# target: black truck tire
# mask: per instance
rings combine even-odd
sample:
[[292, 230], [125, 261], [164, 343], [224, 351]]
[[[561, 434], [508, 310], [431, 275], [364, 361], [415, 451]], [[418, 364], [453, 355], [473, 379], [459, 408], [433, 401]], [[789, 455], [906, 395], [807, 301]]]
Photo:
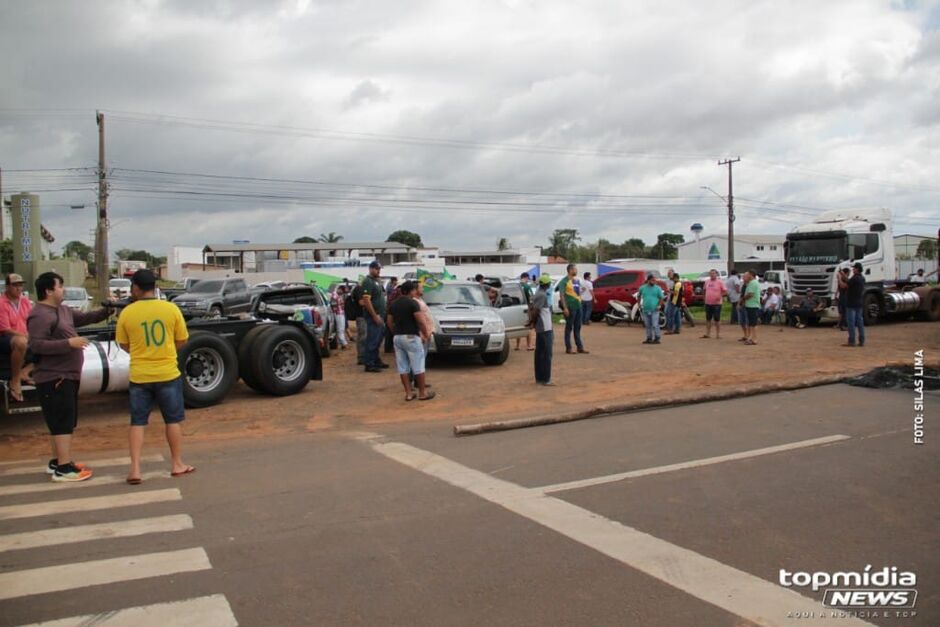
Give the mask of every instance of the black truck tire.
[[[324, 335], [322, 345], [317, 347], [319, 351], [322, 358], [329, 358], [331, 351], [331, 346], [329, 340], [330, 326], [328, 321], [324, 326]], [[319, 340], [315, 338], [314, 342], [319, 345]]]
[[337, 350], [339, 347], [338, 332], [336, 329], [332, 329], [332, 337], [328, 332], [327, 337], [330, 338], [328, 343], [330, 350]]
[[925, 312], [923, 312], [923, 319], [929, 321], [940, 321], [940, 290], [934, 288], [928, 295], [926, 301], [927, 308]]
[[286, 396], [300, 392], [311, 379], [315, 348], [311, 339], [304, 331], [292, 326], [285, 325], [275, 327], [259, 336], [253, 343], [250, 352], [250, 360], [251, 374], [263, 392], [276, 396]]
[[497, 353], [484, 353], [480, 356], [485, 364], [493, 366], [503, 364], [508, 359], [510, 351], [509, 344], [509, 340], [507, 339], [501, 352]]
[[868, 326], [876, 324], [880, 321], [883, 313], [883, 307], [880, 295], [876, 292], [869, 292], [864, 295], [863, 304], [863, 312], [864, 324]]
[[230, 342], [223, 337], [207, 331], [196, 330], [191, 333], [188, 341], [178, 355], [178, 363], [183, 376], [183, 391], [185, 406], [191, 408], [207, 407], [221, 402], [231, 389], [238, 377], [238, 360], [235, 350]]
[[262, 324], [252, 329], [247, 333], [239, 344], [238, 351], [238, 369], [239, 375], [244, 383], [257, 392], [265, 392], [262, 388], [252, 372], [252, 347], [257, 338], [268, 331], [275, 327], [270, 324]]

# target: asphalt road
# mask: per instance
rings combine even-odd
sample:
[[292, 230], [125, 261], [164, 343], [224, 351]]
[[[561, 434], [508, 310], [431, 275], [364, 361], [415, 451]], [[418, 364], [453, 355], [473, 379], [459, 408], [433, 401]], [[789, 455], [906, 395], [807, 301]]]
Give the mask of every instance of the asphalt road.
[[[779, 569], [814, 573], [892, 567], [917, 573], [915, 616], [902, 618], [862, 612], [861, 619], [874, 624], [934, 625], [940, 623], [940, 490], [937, 483], [940, 397], [927, 395], [925, 446], [913, 445], [913, 392], [858, 389], [842, 385], [465, 438], [451, 437], [448, 424], [387, 425], [373, 433], [328, 432], [285, 438], [261, 438], [190, 447], [187, 458], [199, 470], [185, 478], [152, 477], [136, 488], [119, 483], [127, 468], [99, 466], [91, 483], [49, 488], [40, 474], [19, 474], [22, 464], [0, 465], [0, 625], [15, 625], [159, 604], [148, 618], [133, 614], [114, 615], [136, 625], [157, 624], [160, 610], [173, 617], [158, 624], [245, 625], [393, 624], [412, 625], [689, 625], [806, 624], [808, 619], [787, 618], [789, 609], [825, 613], [822, 590], [779, 586]], [[164, 473], [168, 463], [151, 461], [143, 472]], [[823, 619], [823, 624], [850, 625], [851, 619]]]

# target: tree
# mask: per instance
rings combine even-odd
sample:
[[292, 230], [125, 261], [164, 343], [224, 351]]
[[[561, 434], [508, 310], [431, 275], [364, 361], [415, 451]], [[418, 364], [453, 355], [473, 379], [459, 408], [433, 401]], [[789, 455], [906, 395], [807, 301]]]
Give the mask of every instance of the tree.
[[334, 232], [330, 232], [327, 234], [321, 234], [318, 241], [325, 243], [333, 243], [338, 242], [343, 239], [343, 236], [335, 234]]
[[74, 240], [67, 243], [63, 248], [63, 255], [66, 257], [72, 257], [87, 262], [90, 254], [93, 250], [92, 247], [80, 241]]
[[295, 239], [292, 243], [316, 243], [319, 241], [313, 237], [307, 236], [303, 236]]
[[919, 244], [916, 253], [916, 257], [922, 259], [935, 259], [937, 256], [937, 243], [932, 239], [924, 239]]
[[549, 256], [563, 257], [567, 259], [572, 255], [574, 245], [576, 241], [580, 241], [580, 237], [576, 229], [556, 229], [549, 238], [549, 246], [546, 254]]
[[497, 240], [497, 250], [500, 251], [511, 250], [511, 244], [507, 238], [502, 237]]
[[658, 234], [656, 244], [650, 247], [649, 254], [650, 258], [657, 259], [676, 259], [678, 255], [677, 244], [684, 243], [684, 236], [680, 234], [666, 233]]
[[423, 243], [419, 234], [405, 230], [397, 230], [389, 235], [386, 241], [389, 242], [398, 242], [414, 248], [419, 248], [423, 247]]
[[117, 251], [113, 254], [120, 260], [133, 260], [146, 262], [148, 267], [154, 268], [166, 263], [166, 257], [158, 257], [144, 250], [135, 250], [125, 248]]

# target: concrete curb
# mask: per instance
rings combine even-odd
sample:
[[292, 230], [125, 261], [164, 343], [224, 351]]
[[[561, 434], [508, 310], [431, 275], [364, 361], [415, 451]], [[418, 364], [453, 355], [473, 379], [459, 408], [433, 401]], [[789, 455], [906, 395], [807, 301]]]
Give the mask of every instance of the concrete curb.
[[592, 408], [567, 414], [516, 419], [473, 424], [454, 425], [453, 430], [456, 437], [569, 422], [581, 420], [613, 414], [632, 412], [739, 398], [775, 392], [797, 390], [844, 382], [859, 373], [843, 373], [835, 375], [826, 375], [785, 383], [770, 383], [743, 389], [738, 388], [702, 394], [676, 399], [649, 399], [621, 404], [596, 406]]

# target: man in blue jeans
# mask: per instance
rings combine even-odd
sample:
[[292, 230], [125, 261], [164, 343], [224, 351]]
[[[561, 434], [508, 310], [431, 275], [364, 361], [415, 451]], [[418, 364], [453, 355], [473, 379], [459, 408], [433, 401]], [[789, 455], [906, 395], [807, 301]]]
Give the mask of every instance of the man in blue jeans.
[[661, 344], [661, 337], [659, 325], [659, 311], [665, 298], [665, 295], [661, 287], [656, 283], [654, 275], [651, 273], [647, 275], [647, 282], [639, 288], [637, 295], [640, 300], [642, 313], [646, 332], [646, 339], [642, 344]]
[[372, 261], [369, 265], [369, 274], [362, 281], [362, 299], [360, 303], [364, 311], [364, 316], [366, 320], [366, 341], [364, 361], [365, 372], [376, 373], [390, 366], [382, 361], [379, 356], [379, 349], [382, 344], [385, 334], [386, 294], [381, 285], [380, 276], [382, 265], [377, 261]]
[[575, 264], [567, 264], [567, 276], [559, 282], [556, 288], [560, 294], [560, 303], [565, 320], [564, 340], [567, 354], [575, 353], [571, 345], [571, 336], [573, 331], [577, 353], [589, 353], [584, 349], [581, 337], [582, 317], [582, 304], [580, 296], [580, 284], [577, 280], [577, 268]]
[[[862, 263], [856, 262], [853, 267], [853, 276], [846, 281], [841, 273], [839, 275], [840, 285], [846, 293], [845, 306], [846, 322], [848, 329], [848, 342], [842, 346], [852, 347], [856, 346], [863, 347], [865, 342], [864, 316], [863, 312], [865, 285], [865, 280], [862, 274], [863, 268]], [[856, 331], [857, 329], [858, 341], [856, 345]]]
[[536, 384], [550, 386], [555, 386], [551, 379], [553, 348], [553, 334], [551, 300], [549, 296], [549, 290], [551, 283], [551, 277], [547, 274], [542, 274], [538, 280], [538, 288], [530, 301], [528, 326], [536, 330], [536, 341], [534, 357], [534, 371]]

